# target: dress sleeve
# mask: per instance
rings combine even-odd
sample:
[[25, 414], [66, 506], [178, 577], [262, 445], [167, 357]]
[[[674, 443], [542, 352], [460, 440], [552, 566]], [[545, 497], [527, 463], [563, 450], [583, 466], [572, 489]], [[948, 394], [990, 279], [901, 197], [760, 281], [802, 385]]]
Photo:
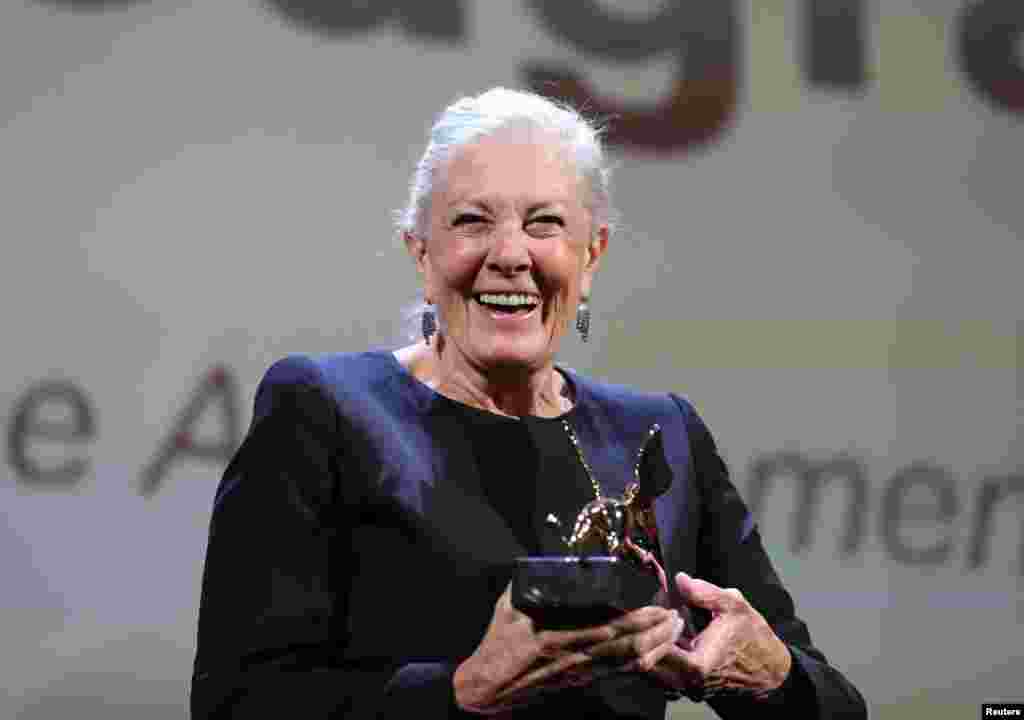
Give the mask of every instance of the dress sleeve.
[[[214, 503], [201, 593], [196, 656], [190, 699], [193, 720], [216, 720], [296, 716], [313, 720], [324, 718], [459, 717], [452, 682], [455, 667], [442, 663], [399, 664], [385, 660], [357, 663], [345, 661], [346, 631], [352, 621], [346, 610], [350, 550], [347, 527], [361, 496], [358, 473], [348, 471], [351, 437], [330, 393], [325, 390], [317, 367], [305, 358], [290, 358], [274, 365], [260, 383], [251, 428], [223, 476]], [[361, 623], [384, 623], [386, 618], [356, 618]]]
[[793, 660], [790, 673], [783, 685], [766, 698], [759, 700], [736, 696], [711, 698], [708, 702], [722, 718], [748, 718], [772, 708], [798, 712], [797, 717], [867, 719], [866, 703], [857, 689], [814, 647], [806, 624], [796, 616], [792, 598], [781, 582], [766, 552], [754, 520], [729, 477], [728, 469], [718, 452], [710, 432], [692, 407], [685, 400], [673, 395], [686, 421], [695, 478], [700, 494], [701, 508], [696, 575], [721, 587], [735, 587], [761, 613], [790, 651]]

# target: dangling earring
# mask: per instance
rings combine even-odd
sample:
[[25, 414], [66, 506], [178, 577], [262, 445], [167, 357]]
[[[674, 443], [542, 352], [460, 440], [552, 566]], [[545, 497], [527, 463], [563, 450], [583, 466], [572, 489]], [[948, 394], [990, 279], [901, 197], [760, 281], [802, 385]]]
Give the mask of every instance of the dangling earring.
[[437, 328], [436, 323], [436, 319], [434, 311], [430, 305], [428, 304], [424, 309], [422, 313], [422, 333], [425, 342], [429, 345], [431, 336], [435, 334]]
[[581, 340], [585, 343], [589, 340], [591, 313], [588, 302], [588, 298], [582, 298], [577, 310], [576, 323], [576, 328], [580, 335]]

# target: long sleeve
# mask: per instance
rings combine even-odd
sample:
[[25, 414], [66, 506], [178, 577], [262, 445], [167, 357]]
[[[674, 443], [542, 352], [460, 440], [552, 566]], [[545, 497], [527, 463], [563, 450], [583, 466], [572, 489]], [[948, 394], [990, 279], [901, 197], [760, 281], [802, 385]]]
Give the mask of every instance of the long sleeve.
[[799, 712], [799, 717], [818, 718], [867, 718], [867, 710], [862, 694], [813, 646], [807, 625], [796, 616], [793, 600], [781, 582], [763, 546], [760, 534], [748, 510], [730, 479], [727, 467], [717, 451], [710, 432], [690, 405], [673, 395], [686, 420], [695, 477], [701, 497], [700, 533], [697, 550], [697, 576], [722, 587], [736, 587], [765, 618], [789, 649], [793, 660], [789, 677], [773, 696], [761, 702], [748, 698], [734, 697], [713, 698], [708, 702], [722, 718], [747, 718], [769, 707]]
[[[202, 588], [195, 669], [192, 682], [191, 717], [195, 720], [257, 718], [296, 715], [304, 718], [405, 717], [458, 717], [452, 686], [453, 666], [448, 663], [399, 664], [387, 659], [354, 663], [344, 658], [349, 622], [346, 605], [354, 552], [348, 530], [361, 494], [359, 474], [350, 469], [344, 422], [320, 380], [318, 368], [306, 359], [290, 358], [270, 368], [257, 393], [253, 422], [247, 437], [224, 474], [214, 504]], [[359, 620], [370, 624], [387, 620], [372, 617]]]

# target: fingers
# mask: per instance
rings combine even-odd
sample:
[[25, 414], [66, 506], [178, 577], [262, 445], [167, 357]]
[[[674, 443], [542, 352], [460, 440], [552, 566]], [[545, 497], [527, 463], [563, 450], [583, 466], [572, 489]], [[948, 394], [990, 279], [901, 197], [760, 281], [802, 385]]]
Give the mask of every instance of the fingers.
[[625, 614], [603, 625], [567, 630], [539, 630], [530, 618], [512, 607], [507, 588], [496, 604], [495, 613], [487, 633], [461, 675], [463, 706], [493, 709], [513, 706], [535, 693], [557, 688], [587, 685], [602, 676], [626, 670], [651, 670], [681, 635], [685, 623], [675, 610], [654, 606], [645, 607]]
[[605, 665], [610, 663], [628, 671], [636, 670], [645, 671], [653, 667], [675, 643], [681, 635], [685, 625], [683, 618], [673, 610], [665, 613], [644, 613], [639, 617], [645, 620], [654, 617], [660, 618], [656, 624], [644, 628], [640, 623], [641, 619], [633, 619], [628, 626], [637, 629], [610, 640], [585, 649], [586, 654]]
[[639, 632], [647, 629], [674, 617], [678, 617], [678, 612], [667, 608], [656, 606], [647, 606], [624, 614], [610, 621], [608, 625], [616, 631], [616, 635]]
[[610, 670], [607, 666], [600, 666], [591, 650], [614, 640], [624, 629], [637, 627], [646, 629], [660, 618], [660, 613], [639, 613], [638, 617], [619, 622], [617, 627], [610, 624], [576, 630], [554, 631], [542, 631], [535, 636], [539, 646], [532, 667], [501, 691], [497, 699], [502, 700], [519, 695], [525, 691], [536, 691], [562, 687], [586, 685]]
[[497, 700], [502, 701], [528, 690], [537, 690], [579, 684], [585, 679], [585, 671], [592, 661], [590, 657], [581, 652], [565, 654], [548, 662], [543, 662], [531, 670], [523, 674], [502, 689], [497, 695]]
[[742, 601], [742, 596], [738, 590], [725, 590], [709, 582], [690, 576], [680, 571], [675, 577], [675, 581], [681, 595], [686, 603], [717, 612], [726, 612], [735, 608], [738, 601]]
[[621, 615], [604, 625], [570, 630], [545, 630], [538, 633], [537, 637], [543, 650], [542, 654], [550, 656], [560, 654], [567, 650], [586, 649], [590, 646], [609, 641], [619, 637], [642, 632], [678, 615], [674, 610], [653, 606], [649, 606]]
[[537, 641], [540, 649], [539, 654], [545, 657], [554, 657], [612, 639], [616, 637], [617, 631], [608, 625], [597, 626], [570, 630], [542, 630], [537, 635]]
[[552, 661], [544, 667], [529, 673], [524, 680], [539, 682], [582, 664], [587, 666], [584, 670], [591, 679], [594, 674], [614, 669], [622, 670], [627, 663], [640, 660], [638, 667], [649, 667], [658, 661], [665, 651], [658, 648], [673, 644], [680, 636], [686, 623], [675, 610], [651, 606], [627, 613], [602, 626], [566, 631], [543, 631], [536, 636], [540, 645], [538, 656]]
[[702, 669], [694, 662], [690, 656], [678, 647], [669, 646], [663, 655], [649, 672], [659, 679], [665, 686], [681, 689], [689, 687], [701, 687], [703, 683]]
[[649, 641], [645, 641], [644, 645], [649, 645], [652, 641], [655, 646], [643, 652], [643, 646], [637, 645], [638, 657], [627, 666], [626, 671], [650, 672], [670, 653], [678, 649], [677, 643], [685, 627], [685, 621], [681, 616], [672, 621], [667, 636], [660, 627], [656, 637], [651, 637]]
[[[480, 644], [471, 656], [458, 667], [455, 680], [457, 700], [461, 707], [490, 712], [520, 704], [534, 694], [556, 688], [586, 685], [601, 676], [620, 671], [625, 663], [649, 654], [661, 644], [671, 643], [681, 630], [681, 620], [676, 612], [662, 607], [647, 607], [625, 614], [604, 625], [567, 630], [539, 630], [532, 619], [512, 606], [507, 588], [497, 602], [492, 620]], [[604, 653], [596, 658], [591, 649], [621, 638], [623, 642], [611, 647], [604, 647]], [[603, 661], [606, 656], [614, 658], [616, 662]]]
[[504, 612], [509, 612], [517, 614], [523, 614], [512, 604], [512, 582], [510, 581], [495, 604], [496, 611], [498, 608]]
[[675, 644], [674, 640], [661, 644], [639, 657], [628, 665], [625, 670], [645, 673], [650, 672], [657, 668], [664, 658], [678, 649]]

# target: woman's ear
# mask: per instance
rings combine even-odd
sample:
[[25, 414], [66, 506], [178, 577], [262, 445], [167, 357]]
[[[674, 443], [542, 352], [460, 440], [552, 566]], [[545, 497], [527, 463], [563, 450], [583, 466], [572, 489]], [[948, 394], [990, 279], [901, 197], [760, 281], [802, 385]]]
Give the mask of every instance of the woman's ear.
[[404, 243], [409, 254], [413, 258], [419, 272], [423, 273], [425, 269], [424, 264], [426, 252], [426, 242], [422, 237], [409, 231], [403, 231], [402, 235]]
[[585, 265], [585, 269], [589, 268], [594, 271], [599, 263], [600, 259], [607, 250], [609, 234], [609, 229], [607, 225], [602, 225], [597, 230], [587, 248], [585, 257], [586, 261]]
[[418, 272], [422, 278], [424, 297], [428, 304], [433, 304], [431, 293], [431, 285], [432, 273], [427, 261], [427, 246], [425, 238], [411, 232], [403, 232], [403, 240], [410, 255], [414, 260]]
[[585, 250], [582, 276], [581, 281], [581, 293], [583, 297], [590, 297], [593, 276], [598, 268], [603, 254], [607, 251], [609, 231], [607, 225], [602, 225], [597, 230]]

